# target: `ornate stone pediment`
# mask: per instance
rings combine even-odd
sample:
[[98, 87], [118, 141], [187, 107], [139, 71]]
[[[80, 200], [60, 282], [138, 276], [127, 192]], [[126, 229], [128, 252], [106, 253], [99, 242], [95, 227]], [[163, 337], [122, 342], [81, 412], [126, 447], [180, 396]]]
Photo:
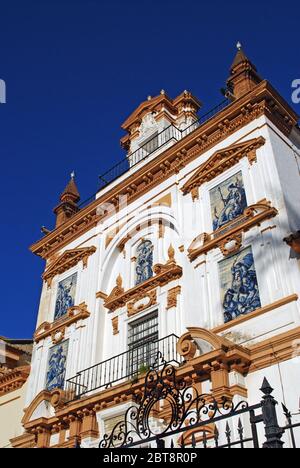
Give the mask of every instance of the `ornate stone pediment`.
[[271, 203], [266, 200], [263, 200], [254, 205], [247, 207], [242, 215], [238, 217], [233, 221], [222, 227], [211, 234], [203, 233], [194, 240], [188, 250], [190, 260], [193, 261], [199, 256], [207, 253], [207, 252], [216, 248], [220, 248], [224, 256], [234, 253], [240, 249], [242, 245], [242, 233], [247, 231], [253, 227], [260, 225], [263, 221], [275, 217], [278, 213], [277, 209], [271, 206]]
[[50, 287], [53, 279], [56, 275], [61, 274], [67, 271], [76, 265], [82, 260], [85, 269], [87, 266], [89, 256], [95, 253], [97, 249], [93, 245], [93, 247], [82, 248], [74, 249], [66, 251], [60, 256], [48, 267], [43, 275], [43, 280], [47, 282], [49, 288]]
[[[63, 407], [67, 400], [66, 396], [66, 392], [60, 389], [55, 389], [50, 392], [46, 390], [41, 391], [24, 411], [24, 415], [22, 419], [22, 423], [25, 428], [30, 427], [37, 421], [45, 420], [54, 413], [55, 409]], [[51, 407], [53, 409], [51, 412]]]
[[[152, 295], [154, 289], [160, 286], [163, 286], [181, 277], [183, 272], [181, 267], [175, 263], [175, 250], [171, 245], [168, 252], [169, 259], [166, 264], [158, 264], [153, 267], [154, 276], [142, 283], [127, 291], [124, 290], [123, 283], [121, 275], [119, 275], [116, 282], [116, 286], [105, 300], [104, 306], [112, 312], [124, 306], [130, 301], [134, 303], [149, 297], [150, 290]], [[130, 305], [128, 310], [132, 310]], [[155, 296], [151, 296], [153, 300]]]
[[216, 152], [204, 163], [200, 167], [190, 180], [186, 183], [182, 189], [184, 194], [192, 193], [194, 199], [196, 196], [196, 189], [206, 182], [208, 182], [221, 174], [239, 162], [242, 158], [246, 156], [252, 165], [256, 160], [256, 150], [266, 143], [264, 137], [260, 137], [248, 141], [235, 144]]
[[251, 362], [251, 351], [247, 348], [234, 342], [211, 331], [195, 327], [188, 327], [188, 332], [181, 336], [177, 344], [177, 351], [189, 364], [193, 359], [197, 359], [197, 367], [205, 372], [211, 372], [215, 370], [222, 370], [228, 373], [228, 365], [242, 374], [248, 369]]
[[65, 329], [72, 324], [77, 322], [80, 320], [88, 318], [90, 314], [87, 309], [87, 304], [83, 303], [78, 306], [75, 306], [69, 309], [66, 315], [51, 324], [49, 322], [45, 322], [38, 327], [34, 335], [34, 339], [36, 343], [50, 336], [51, 336], [54, 344], [60, 342], [64, 337], [65, 333]]

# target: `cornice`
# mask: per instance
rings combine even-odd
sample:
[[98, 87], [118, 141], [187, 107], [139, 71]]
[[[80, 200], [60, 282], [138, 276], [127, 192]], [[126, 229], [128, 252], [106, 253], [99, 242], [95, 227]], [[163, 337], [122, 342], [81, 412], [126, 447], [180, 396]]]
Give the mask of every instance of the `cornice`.
[[196, 172], [182, 188], [183, 193], [186, 194], [199, 187], [203, 184], [212, 180], [219, 175], [223, 173], [231, 167], [238, 163], [246, 155], [251, 165], [256, 161], [256, 150], [265, 144], [265, 139], [262, 137], [257, 138], [231, 145], [216, 152], [204, 163], [200, 167]]
[[34, 335], [34, 339], [36, 343], [37, 343], [46, 338], [51, 336], [54, 344], [60, 342], [64, 337], [65, 333], [65, 329], [72, 324], [84, 319], [89, 318], [90, 314], [87, 309], [87, 304], [83, 303], [78, 306], [75, 306], [69, 309], [66, 315], [60, 319], [52, 323], [45, 322], [38, 327]]
[[249, 369], [250, 373], [270, 367], [277, 364], [299, 356], [299, 351], [295, 348], [295, 343], [299, 342], [300, 336], [300, 326], [280, 335], [266, 340], [249, 347], [251, 354], [251, 365]]
[[[188, 251], [190, 260], [193, 261], [201, 255], [205, 254], [213, 249], [220, 248], [224, 256], [233, 253], [241, 248], [242, 243], [241, 234], [262, 223], [262, 222], [277, 216], [278, 212], [276, 208], [272, 207], [270, 202], [263, 200], [256, 204], [246, 208], [243, 215], [240, 216], [233, 221], [214, 232], [210, 234], [204, 233], [193, 241]], [[227, 250], [227, 245], [232, 242], [234, 242], [236, 246], [235, 251]], [[198, 242], [201, 243], [201, 247], [194, 247]]]
[[232, 103], [183, 139], [132, 174], [76, 214], [68, 221], [31, 246], [31, 252], [47, 259], [57, 251], [111, 215], [103, 210], [102, 214], [97, 213], [97, 208], [109, 203], [117, 209], [119, 208], [119, 197], [127, 197], [127, 202], [130, 203], [137, 199], [163, 181], [175, 174], [192, 161], [246, 125], [263, 115], [267, 116], [287, 137], [299, 119], [297, 115], [267, 81], [263, 81], [248, 94]]
[[94, 247], [81, 248], [69, 250], [66, 251], [53, 262], [46, 270], [42, 277], [44, 281], [46, 281], [49, 287], [51, 287], [52, 281], [55, 276], [59, 274], [62, 274], [78, 264], [81, 260], [83, 263], [83, 267], [86, 268], [88, 263], [88, 258], [95, 253], [97, 249], [93, 246]]
[[160, 270], [155, 276], [143, 283], [127, 291], [118, 290], [114, 290], [104, 303], [104, 306], [112, 312], [126, 305], [130, 301], [138, 300], [146, 296], [148, 292], [154, 289], [165, 285], [181, 277], [183, 272], [182, 268], [175, 263], [171, 264], [162, 266], [162, 265], [157, 266]]
[[283, 298], [272, 303], [262, 307], [246, 315], [242, 315], [234, 320], [230, 322], [221, 325], [215, 328], [211, 331], [216, 334], [222, 333], [250, 320], [252, 320], [265, 314], [280, 308], [293, 302], [297, 302], [299, 298], [297, 294], [293, 294]]
[[[150, 297], [150, 302], [153, 304], [156, 300], [156, 295], [153, 291], [155, 288], [163, 286], [181, 277], [183, 272], [182, 267], [176, 264], [175, 257], [174, 259], [175, 252], [172, 246], [170, 246], [168, 254], [169, 254], [169, 259], [167, 263], [163, 265], [162, 264], [158, 264], [153, 267], [154, 276], [153, 277], [129, 290], [125, 291], [123, 287], [122, 277], [119, 275], [116, 281], [116, 286], [108, 297], [104, 300], [104, 306], [112, 312], [124, 306], [129, 302], [135, 302]], [[129, 305], [128, 313], [132, 315], [134, 310], [134, 304]]]
[[30, 366], [24, 366], [11, 370], [4, 374], [0, 378], [0, 396], [14, 391], [22, 387], [27, 380], [30, 372]]

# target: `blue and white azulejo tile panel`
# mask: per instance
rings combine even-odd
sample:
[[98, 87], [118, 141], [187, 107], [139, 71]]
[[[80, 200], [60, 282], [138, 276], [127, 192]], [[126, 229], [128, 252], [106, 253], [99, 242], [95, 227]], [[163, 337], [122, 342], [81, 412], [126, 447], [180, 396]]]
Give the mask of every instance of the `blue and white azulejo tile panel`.
[[261, 303], [253, 255], [251, 246], [233, 256], [222, 260], [219, 264], [219, 270], [221, 297], [224, 313], [224, 321], [227, 323], [242, 315], [244, 315], [256, 310], [261, 307]]
[[234, 175], [210, 190], [211, 212], [213, 223], [213, 230], [215, 231], [244, 213], [244, 211], [247, 206], [247, 200], [243, 180], [242, 173], [241, 171]]

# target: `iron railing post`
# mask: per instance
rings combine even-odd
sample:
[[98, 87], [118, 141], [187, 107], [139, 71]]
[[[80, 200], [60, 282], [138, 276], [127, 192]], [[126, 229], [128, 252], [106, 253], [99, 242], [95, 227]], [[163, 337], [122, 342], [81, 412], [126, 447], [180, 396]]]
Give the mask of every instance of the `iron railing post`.
[[282, 449], [284, 444], [282, 440], [283, 432], [278, 423], [276, 407], [278, 403], [272, 395], [274, 389], [270, 385], [265, 377], [261, 390], [264, 395], [262, 399], [262, 413], [265, 430], [266, 441], [263, 445], [263, 448], [276, 449]]
[[165, 442], [164, 440], [157, 437], [156, 440], [156, 444], [158, 449], [164, 449], [165, 447]]

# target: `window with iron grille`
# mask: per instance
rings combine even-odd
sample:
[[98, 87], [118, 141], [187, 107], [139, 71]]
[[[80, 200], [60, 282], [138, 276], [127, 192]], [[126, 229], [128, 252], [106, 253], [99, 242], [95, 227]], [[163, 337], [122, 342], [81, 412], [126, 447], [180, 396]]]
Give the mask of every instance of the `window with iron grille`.
[[129, 375], [135, 375], [147, 370], [154, 362], [157, 356], [158, 348], [158, 314], [157, 312], [147, 317], [132, 323], [129, 327], [128, 339], [129, 357], [128, 367], [129, 367]]

